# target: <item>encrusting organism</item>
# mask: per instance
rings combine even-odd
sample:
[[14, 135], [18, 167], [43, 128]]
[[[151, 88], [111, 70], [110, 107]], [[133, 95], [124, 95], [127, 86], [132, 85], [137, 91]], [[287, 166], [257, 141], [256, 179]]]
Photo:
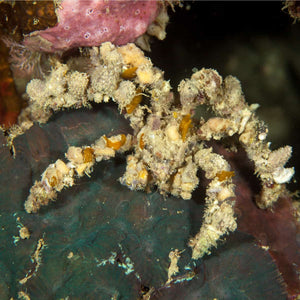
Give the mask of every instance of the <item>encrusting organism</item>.
[[145, 48], [149, 48], [148, 41], [148, 36], [154, 36], [161, 40], [165, 38], [165, 29], [168, 18], [165, 7], [168, 4], [158, 0], [152, 1], [134, 1], [120, 0], [116, 1], [96, 0], [77, 0], [74, 4], [74, 0], [63, 0], [56, 3], [56, 13], [58, 21], [55, 26], [42, 30], [32, 32], [25, 36], [23, 44], [28, 48], [32, 50], [53, 53], [59, 51], [65, 51], [69, 49], [81, 46], [97, 46], [104, 42], [109, 41], [117, 45], [122, 45], [127, 43], [136, 41]]
[[[255, 171], [261, 182], [261, 195], [257, 204], [261, 209], [271, 207], [281, 194], [285, 192], [285, 183], [291, 179], [295, 169], [283, 167], [291, 156], [292, 147], [286, 146], [272, 152], [266, 139], [268, 131], [266, 126], [256, 115], [257, 104], [248, 105], [245, 101], [239, 81], [234, 76], [229, 76], [224, 79], [213, 69], [202, 69], [194, 73], [190, 79], [182, 80], [178, 88], [180, 103], [176, 104], [169, 82], [164, 79], [162, 71], [154, 66], [141, 50], [133, 44], [117, 47], [108, 42], [99, 47], [93, 47], [85, 59], [89, 68], [88, 72], [79, 71], [70, 63], [64, 64], [58, 63], [51, 73], [42, 80], [34, 78], [27, 86], [29, 105], [20, 115], [18, 128], [19, 132], [27, 130], [34, 122], [45, 123], [54, 112], [69, 108], [89, 107], [93, 101], [97, 103], [113, 101], [118, 105], [119, 110], [129, 121], [132, 128], [132, 134], [103, 135], [91, 145], [79, 147], [70, 146], [66, 154], [66, 160], [58, 159], [45, 170], [40, 181], [35, 182], [25, 203], [25, 210], [29, 213], [36, 213], [43, 206], [56, 199], [59, 191], [73, 185], [75, 178], [91, 174], [96, 162], [114, 157], [117, 152], [127, 153], [127, 166], [124, 174], [119, 181], [133, 190], [149, 190], [155, 185], [162, 194], [170, 194], [188, 200], [199, 183], [197, 171], [202, 170], [209, 181], [206, 192], [206, 207], [200, 232], [188, 243], [192, 247], [194, 260], [210, 253], [211, 249], [223, 235], [235, 230], [237, 226], [234, 213], [235, 191], [233, 180], [234, 174], [229, 164], [222, 155], [215, 153], [209, 145], [209, 141], [218, 140], [235, 135], [245, 150], [250, 160], [254, 163]], [[204, 104], [211, 108], [215, 116], [205, 120], [195, 118], [195, 111], [198, 106]]]

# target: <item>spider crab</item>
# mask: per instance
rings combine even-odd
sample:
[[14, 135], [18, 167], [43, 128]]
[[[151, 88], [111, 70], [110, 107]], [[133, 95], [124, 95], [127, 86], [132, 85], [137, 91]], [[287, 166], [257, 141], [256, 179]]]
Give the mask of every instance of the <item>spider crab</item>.
[[[119, 181], [133, 190], [148, 190], [155, 185], [162, 194], [169, 193], [187, 200], [191, 198], [192, 193], [199, 183], [197, 172], [201, 168], [209, 182], [206, 191], [206, 207], [201, 228], [198, 234], [189, 241], [195, 260], [210, 253], [210, 249], [216, 245], [221, 236], [235, 230], [237, 226], [234, 213], [235, 187], [232, 179], [235, 174], [223, 156], [214, 152], [208, 145], [209, 141], [235, 136], [244, 148], [249, 159], [254, 163], [255, 171], [261, 182], [261, 192], [257, 205], [263, 209], [269, 208], [285, 190], [285, 183], [291, 179], [294, 173], [294, 168], [284, 168], [285, 164], [291, 156], [292, 149], [288, 145], [272, 152], [266, 139], [268, 131], [267, 126], [256, 117], [257, 104], [248, 105], [245, 101], [239, 81], [234, 76], [229, 76], [224, 79], [213, 69], [202, 69], [194, 73], [190, 79], [182, 80], [178, 87], [179, 101], [173, 95], [169, 82], [164, 79], [162, 71], [154, 66], [141, 50], [133, 44], [117, 47], [108, 42], [90, 49], [88, 54], [82, 59], [85, 70], [71, 61], [66, 64], [57, 63], [49, 75], [42, 80], [34, 78], [27, 86], [27, 93], [29, 97], [29, 105], [19, 117], [19, 125], [15, 127], [15, 135], [22, 133], [35, 122], [45, 123], [54, 112], [68, 108], [89, 107], [91, 102], [103, 102], [114, 101], [118, 106], [119, 110], [129, 121], [133, 133], [110, 136], [102, 136], [92, 144], [79, 147], [70, 146], [65, 156], [65, 161], [58, 159], [45, 170], [40, 181], [35, 182], [25, 203], [25, 210], [29, 213], [37, 213], [41, 207], [56, 199], [59, 191], [73, 185], [75, 178], [91, 174], [95, 163], [115, 157], [116, 152], [127, 153], [127, 166], [124, 174]], [[195, 119], [196, 108], [204, 104], [211, 108], [215, 116], [206, 119], [202, 118]]]

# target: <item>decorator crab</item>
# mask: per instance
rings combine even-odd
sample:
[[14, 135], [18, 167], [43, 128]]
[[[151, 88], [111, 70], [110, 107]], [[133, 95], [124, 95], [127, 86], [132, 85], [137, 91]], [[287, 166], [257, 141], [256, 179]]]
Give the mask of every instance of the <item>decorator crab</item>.
[[[285, 190], [285, 183], [291, 179], [295, 169], [283, 167], [291, 155], [292, 150], [289, 145], [272, 152], [266, 139], [268, 131], [266, 125], [255, 116], [256, 104], [248, 105], [244, 99], [239, 81], [234, 76], [229, 76], [224, 79], [213, 69], [202, 69], [194, 73], [190, 79], [182, 80], [178, 87], [179, 101], [173, 96], [169, 82], [164, 79], [162, 71], [152, 65], [151, 61], [133, 44], [117, 47], [108, 42], [99, 48], [93, 47], [83, 59], [87, 68], [83, 70], [70, 60], [67, 64], [58, 63], [44, 80], [34, 79], [27, 85], [27, 93], [29, 97], [29, 105], [19, 117], [19, 125], [12, 130], [12, 136], [22, 133], [35, 122], [45, 123], [54, 112], [68, 108], [89, 107], [91, 102], [103, 102], [114, 101], [118, 106], [119, 110], [129, 121], [132, 128], [132, 134], [121, 134], [114, 136], [102, 136], [92, 144], [79, 147], [70, 146], [64, 160], [58, 159], [45, 170], [40, 181], [35, 182], [25, 203], [25, 210], [29, 213], [37, 213], [41, 207], [56, 199], [59, 191], [73, 185], [75, 178], [91, 174], [96, 162], [114, 157], [117, 152], [127, 153], [127, 167], [124, 175], [120, 178], [120, 182], [133, 190], [147, 190], [156, 185], [161, 194], [168, 193], [188, 200], [199, 183], [197, 172], [201, 168], [209, 182], [206, 191], [206, 207], [200, 232], [188, 242], [193, 251], [193, 258], [197, 259], [210, 252], [210, 248], [216, 245], [221, 236], [237, 228], [236, 219], [234, 215], [235, 187], [232, 180], [234, 173], [222, 155], [214, 153], [208, 142], [235, 136], [244, 148], [250, 160], [254, 163], [255, 171], [261, 182], [261, 193], [257, 205], [263, 209], [270, 207]], [[195, 117], [196, 108], [201, 105], [207, 105], [215, 115], [207, 119]]]

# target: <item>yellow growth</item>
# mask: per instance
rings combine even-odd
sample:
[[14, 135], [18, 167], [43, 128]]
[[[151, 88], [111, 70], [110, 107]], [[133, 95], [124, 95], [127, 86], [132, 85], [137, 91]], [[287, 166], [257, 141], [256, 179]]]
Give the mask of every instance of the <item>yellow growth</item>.
[[149, 60], [144, 55], [144, 54], [141, 49], [140, 49], [133, 44], [131, 43], [127, 44], [127, 45], [117, 48], [118, 51], [122, 56], [124, 63], [124, 64], [128, 65], [132, 65], [134, 67], [139, 67], [139, 66], [147, 64], [151, 64]]
[[129, 114], [131, 114], [140, 103], [142, 100], [142, 98], [141, 89], [137, 89], [137, 95], [132, 99], [131, 103], [126, 106], [126, 112]]
[[21, 227], [19, 231], [19, 235], [21, 239], [29, 239], [30, 237], [30, 233], [27, 227], [23, 226], [24, 227]]
[[109, 139], [105, 136], [103, 136], [106, 142], [106, 145], [108, 148], [112, 148], [114, 150], [118, 150], [125, 144], [126, 140], [126, 136], [123, 134], [121, 134], [121, 140], [116, 142], [114, 142]]
[[148, 173], [146, 169], [142, 169], [139, 173], [139, 178], [144, 181], [146, 181], [148, 177]]
[[122, 72], [121, 77], [124, 79], [132, 79], [136, 77], [136, 73], [137, 67], [131, 67], [127, 69]]
[[217, 177], [220, 182], [221, 180], [221, 182], [229, 179], [235, 175], [235, 172], [233, 171], [224, 171], [224, 170], [219, 172], [216, 174], [216, 178]]
[[[21, 299], [26, 300], [30, 300], [30, 296], [25, 292], [23, 291], [19, 291], [18, 294], [18, 298]], [[12, 299], [14, 298], [9, 298]]]
[[192, 115], [188, 114], [184, 116], [179, 126], [179, 130], [182, 138], [183, 140], [184, 141], [185, 141], [187, 133], [190, 127], [192, 127], [191, 121], [192, 123], [191, 116]]

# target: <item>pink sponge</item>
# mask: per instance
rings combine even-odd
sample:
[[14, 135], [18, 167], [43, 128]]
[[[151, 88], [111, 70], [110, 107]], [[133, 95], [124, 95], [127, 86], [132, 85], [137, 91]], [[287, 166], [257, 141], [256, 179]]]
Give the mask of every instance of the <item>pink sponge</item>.
[[56, 12], [58, 17], [58, 24], [54, 27], [45, 30], [33, 32], [25, 38], [24, 44], [33, 50], [36, 50], [48, 52], [63, 51], [76, 47], [83, 46], [97, 46], [104, 42], [109, 41], [117, 45], [120, 45], [132, 42], [146, 31], [149, 24], [153, 22], [158, 14], [161, 7], [157, 0], [140, 1], [126, 0], [63, 0]]

